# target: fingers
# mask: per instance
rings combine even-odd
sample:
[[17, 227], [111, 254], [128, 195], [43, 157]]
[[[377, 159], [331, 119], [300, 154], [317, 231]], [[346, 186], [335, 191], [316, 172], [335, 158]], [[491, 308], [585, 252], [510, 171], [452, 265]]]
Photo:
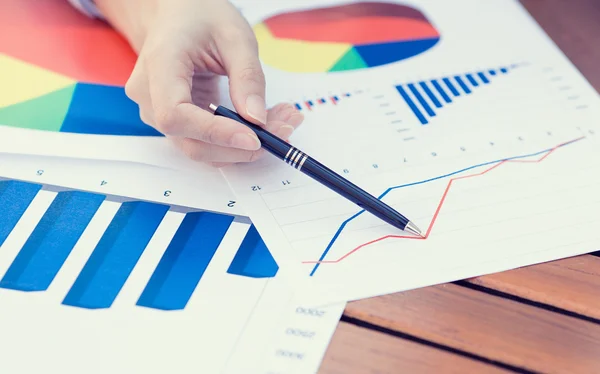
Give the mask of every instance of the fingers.
[[277, 121], [281, 121], [294, 128], [295, 129], [299, 127], [302, 123], [304, 119], [304, 115], [299, 111], [292, 104], [286, 103], [278, 104], [269, 110], [268, 115], [267, 125], [267, 129], [272, 130], [273, 128], [270, 122]]
[[267, 121], [267, 113], [265, 97], [265, 77], [259, 60], [257, 42], [252, 31], [244, 27], [236, 28], [229, 27], [219, 29], [216, 36], [217, 47], [229, 79], [231, 98], [236, 111], [249, 121], [264, 126]]
[[193, 104], [192, 97], [192, 79], [194, 67], [190, 59], [176, 50], [163, 47], [159, 53], [150, 53], [146, 55], [142, 63], [137, 66], [128, 83], [126, 89], [127, 95], [139, 104], [142, 120], [151, 125], [165, 135], [189, 138], [223, 147], [229, 147], [249, 151], [254, 151], [260, 149], [260, 142], [253, 131], [247, 127], [237, 122], [224, 117], [217, 116]]
[[262, 149], [254, 151], [247, 151], [239, 149], [229, 148], [207, 143], [193, 139], [177, 137], [172, 139], [176, 146], [178, 146], [187, 157], [195, 161], [210, 163], [217, 167], [224, 166], [231, 163], [245, 163], [252, 162], [260, 158], [265, 153]]

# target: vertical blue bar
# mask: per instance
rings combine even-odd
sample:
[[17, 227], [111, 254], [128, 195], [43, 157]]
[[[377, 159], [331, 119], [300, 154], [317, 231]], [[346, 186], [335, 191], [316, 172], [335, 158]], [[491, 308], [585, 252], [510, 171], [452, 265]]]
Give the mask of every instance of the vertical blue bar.
[[431, 82], [435, 88], [440, 94], [447, 104], [448, 103], [452, 103], [452, 99], [450, 97], [445, 91], [442, 87], [437, 80], [431, 80]]
[[42, 187], [41, 185], [17, 181], [0, 181], [0, 247], [14, 228], [37, 194]]
[[427, 124], [428, 122], [412, 100], [404, 89], [401, 85], [397, 86], [396, 87], [400, 94], [422, 124]]
[[169, 208], [168, 206], [144, 202], [125, 202], [119, 209], [81, 272], [64, 300], [62, 304], [92, 309], [110, 307], [117, 296]]
[[485, 84], [489, 84], [490, 82], [489, 80], [483, 72], [478, 72], [478, 75], [480, 78], [484, 83]]
[[425, 82], [420, 82], [419, 84], [428, 96], [432, 101], [437, 108], [441, 108], [442, 106], [442, 104], [441, 103], [430, 89]]
[[471, 91], [461, 78], [460, 76], [456, 76], [454, 77], [457, 82], [466, 94], [470, 94], [471, 92]]
[[72, 191], [58, 193], [56, 197], [44, 215], [0, 282], [0, 287], [24, 291], [42, 291], [47, 289], [62, 266], [97, 210], [106, 197], [86, 192]]
[[231, 274], [255, 278], [267, 278], [274, 277], [278, 271], [278, 266], [276, 262], [260, 235], [253, 224], [249, 230], [233, 260], [227, 272]]
[[457, 97], [461, 95], [460, 94], [459, 92], [452, 83], [449, 78], [443, 78], [443, 81], [450, 90], [453, 95]]
[[466, 76], [470, 83], [475, 87], [479, 86], [479, 84], [472, 75], [473, 74], [466, 74]]
[[508, 69], [503, 67], [503, 68], [500, 69], [500, 71], [504, 74], [506, 74], [508, 71]]
[[204, 212], [196, 212], [187, 214], [139, 299], [136, 305], [163, 310], [177, 310], [184, 309], [232, 222], [234, 218], [226, 215]]
[[303, 108], [299, 105], [301, 104], [296, 103], [295, 106], [298, 110], [301, 110]]
[[426, 101], [418, 91], [414, 84], [411, 83], [407, 85], [411, 91], [415, 96], [419, 102], [423, 107], [429, 116], [433, 116], [432, 117], [436, 115], [429, 105]]
[[497, 74], [496, 70], [491, 69], [490, 71], [489, 69], [489, 74], [493, 76], [495, 76]]

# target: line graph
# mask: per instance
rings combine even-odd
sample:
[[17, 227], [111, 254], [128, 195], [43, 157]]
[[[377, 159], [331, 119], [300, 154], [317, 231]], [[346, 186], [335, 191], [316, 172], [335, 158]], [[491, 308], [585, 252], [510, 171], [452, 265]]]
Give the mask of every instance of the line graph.
[[[501, 166], [508, 163], [530, 163], [537, 164], [543, 161], [558, 149], [585, 139], [585, 135], [581, 137], [565, 142], [559, 144], [553, 147], [538, 152], [491, 161], [471, 166], [443, 175], [428, 179], [392, 187], [385, 190], [377, 199], [382, 199], [391, 192], [399, 189], [427, 183], [446, 178], [471, 170], [491, 165], [492, 166], [478, 173], [455, 177], [450, 179], [444, 191], [424, 236], [420, 237], [404, 235], [386, 235], [362, 244], [354, 248], [342, 256], [335, 260], [323, 260], [327, 255], [347, 225], [365, 212], [363, 209], [342, 223], [327, 246], [320, 258], [316, 261], [303, 261], [304, 264], [315, 264], [309, 276], [313, 276], [321, 264], [330, 264], [339, 263], [361, 249], [385, 240], [392, 239], [427, 240], [431, 233], [450, 190], [455, 181], [472, 178], [484, 175]], [[533, 160], [525, 160], [526, 158], [542, 155], [540, 158]]]

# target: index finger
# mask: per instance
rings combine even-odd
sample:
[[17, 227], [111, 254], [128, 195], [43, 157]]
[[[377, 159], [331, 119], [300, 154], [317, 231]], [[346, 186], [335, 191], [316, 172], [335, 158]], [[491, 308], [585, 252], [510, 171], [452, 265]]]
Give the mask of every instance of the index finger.
[[210, 112], [197, 106], [193, 103], [191, 94], [194, 65], [191, 59], [187, 54], [172, 47], [160, 48], [160, 53], [154, 53], [146, 57], [146, 66], [148, 77], [148, 84], [156, 128], [165, 135], [186, 137], [221, 146], [238, 148], [253, 151], [260, 148], [260, 142], [254, 132], [247, 127], [233, 120], [220, 116], [216, 116]]

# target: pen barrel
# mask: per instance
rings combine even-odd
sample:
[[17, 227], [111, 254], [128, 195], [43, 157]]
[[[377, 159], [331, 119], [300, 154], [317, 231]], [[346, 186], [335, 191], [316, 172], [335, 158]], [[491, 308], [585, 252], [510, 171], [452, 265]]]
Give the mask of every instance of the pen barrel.
[[403, 230], [410, 221], [395, 210], [314, 159], [309, 156], [299, 149], [292, 146], [283, 140], [272, 134], [262, 127], [248, 121], [238, 114], [226, 108], [220, 106], [215, 110], [215, 114], [230, 118], [244, 124], [250, 128], [255, 132], [261, 143], [261, 147], [285, 162], [289, 165], [349, 200], [355, 204], [393, 226]]
[[253, 130], [261, 142], [261, 147], [280, 159], [284, 160], [289, 151], [294, 148], [289, 144], [283, 140], [267, 131], [267, 130], [260, 126], [248, 121], [238, 114], [224, 107], [220, 106], [215, 110], [215, 114], [223, 116], [237, 121], [242, 123]]
[[410, 221], [391, 207], [385, 204], [378, 199], [314, 159], [307, 156], [307, 159], [300, 166], [299, 170], [310, 177], [341, 195], [355, 204], [393, 226], [403, 230]]

